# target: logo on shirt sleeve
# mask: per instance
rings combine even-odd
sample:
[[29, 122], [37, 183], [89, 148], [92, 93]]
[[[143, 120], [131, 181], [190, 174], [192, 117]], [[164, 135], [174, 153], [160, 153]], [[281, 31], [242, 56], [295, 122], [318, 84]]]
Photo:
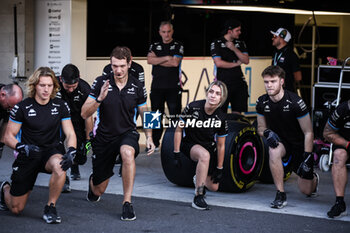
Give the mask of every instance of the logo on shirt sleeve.
[[143, 128], [146, 129], [160, 129], [161, 127], [161, 114], [158, 109], [156, 112], [152, 111], [146, 111], [144, 112], [143, 123]]

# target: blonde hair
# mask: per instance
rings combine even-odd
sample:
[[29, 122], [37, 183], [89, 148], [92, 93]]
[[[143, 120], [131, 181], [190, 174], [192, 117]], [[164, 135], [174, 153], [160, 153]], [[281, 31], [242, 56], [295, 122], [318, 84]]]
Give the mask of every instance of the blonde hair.
[[26, 85], [27, 87], [27, 93], [28, 97], [34, 98], [36, 91], [35, 86], [39, 83], [40, 79], [40, 77], [44, 76], [48, 76], [52, 79], [54, 87], [52, 92], [50, 96], [51, 99], [55, 98], [60, 86], [59, 85], [58, 81], [53, 71], [48, 67], [39, 67], [39, 68], [34, 71], [34, 72], [29, 78]]
[[208, 86], [206, 93], [206, 97], [208, 94], [208, 93], [214, 85], [218, 86], [220, 88], [221, 92], [221, 100], [218, 106], [219, 107], [221, 107], [225, 102], [227, 98], [228, 93], [227, 88], [227, 86], [221, 81], [217, 80], [210, 83], [209, 88]]

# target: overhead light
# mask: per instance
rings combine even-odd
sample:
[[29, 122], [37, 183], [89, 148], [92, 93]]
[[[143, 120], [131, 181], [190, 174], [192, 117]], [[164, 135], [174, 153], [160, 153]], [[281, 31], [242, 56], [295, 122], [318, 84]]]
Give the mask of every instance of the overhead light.
[[279, 8], [269, 7], [247, 6], [243, 6], [221, 5], [187, 5], [175, 4], [171, 4], [172, 7], [183, 7], [190, 8], [203, 9], [222, 10], [243, 11], [257, 12], [272, 13], [289, 14], [310, 15], [314, 14], [317, 15], [350, 15], [350, 13], [343, 12], [321, 11], [313, 11], [307, 10], [293, 9]]

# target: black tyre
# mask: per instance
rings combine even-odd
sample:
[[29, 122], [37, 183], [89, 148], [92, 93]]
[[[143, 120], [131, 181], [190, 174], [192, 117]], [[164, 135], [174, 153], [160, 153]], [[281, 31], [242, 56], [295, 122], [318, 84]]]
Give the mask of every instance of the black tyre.
[[228, 121], [229, 133], [226, 138], [224, 168], [224, 177], [219, 187], [219, 190], [229, 192], [243, 192], [251, 188], [257, 181], [261, 173], [264, 161], [264, 155], [263, 144], [254, 127], [245, 121]]
[[193, 187], [193, 176], [195, 175], [196, 163], [190, 159], [182, 153], [180, 154], [181, 162], [182, 166], [180, 168], [176, 167], [173, 153], [174, 145], [174, 135], [175, 129], [171, 128], [168, 128], [165, 133], [163, 137], [161, 149], [161, 161], [163, 170], [165, 175], [169, 181], [180, 186]]

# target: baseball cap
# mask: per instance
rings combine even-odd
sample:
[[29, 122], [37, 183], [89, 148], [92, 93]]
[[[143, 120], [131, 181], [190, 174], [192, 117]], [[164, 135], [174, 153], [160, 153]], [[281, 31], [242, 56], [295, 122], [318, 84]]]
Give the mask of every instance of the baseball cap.
[[67, 64], [62, 70], [61, 77], [62, 81], [66, 84], [74, 84], [78, 82], [79, 80], [80, 73], [78, 68], [75, 65], [71, 64]]
[[287, 29], [281, 28], [279, 28], [276, 32], [270, 31], [273, 35], [278, 36], [282, 38], [287, 42], [289, 42], [291, 38], [291, 34], [290, 33]]

